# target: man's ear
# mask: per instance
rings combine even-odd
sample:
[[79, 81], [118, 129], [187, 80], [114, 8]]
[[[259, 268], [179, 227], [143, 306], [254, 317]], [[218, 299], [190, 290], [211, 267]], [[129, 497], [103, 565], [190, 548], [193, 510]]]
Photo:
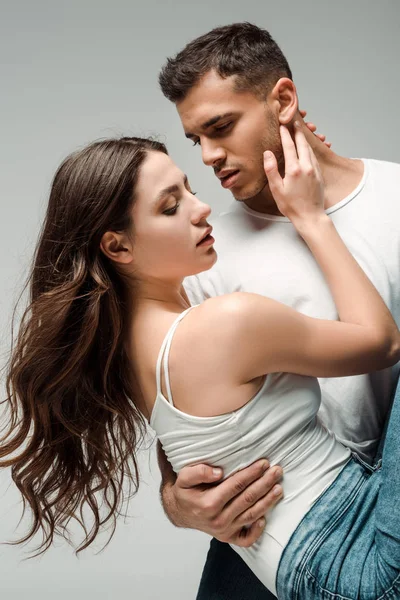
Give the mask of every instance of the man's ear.
[[121, 264], [128, 264], [132, 262], [133, 258], [133, 253], [132, 244], [129, 240], [127, 235], [125, 234], [112, 231], [107, 231], [102, 237], [100, 244], [101, 251], [112, 261]]
[[286, 77], [283, 77], [278, 80], [270, 94], [270, 98], [276, 107], [278, 114], [279, 123], [282, 125], [287, 125], [293, 121], [297, 114], [298, 110], [298, 100], [296, 88], [292, 80]]

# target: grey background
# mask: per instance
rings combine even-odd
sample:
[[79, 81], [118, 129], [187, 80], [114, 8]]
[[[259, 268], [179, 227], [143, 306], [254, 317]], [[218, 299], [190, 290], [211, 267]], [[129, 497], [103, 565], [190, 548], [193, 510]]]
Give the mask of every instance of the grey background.
[[[218, 25], [247, 20], [268, 28], [289, 58], [302, 105], [339, 152], [351, 156], [373, 157], [399, 162], [399, 109], [400, 5], [398, 0], [307, 0], [299, 1], [239, 0], [165, 1], [84, 0], [0, 2], [1, 119], [0, 180], [0, 341], [3, 364], [9, 341], [9, 326], [13, 305], [23, 283], [45, 206], [50, 181], [59, 162], [69, 152], [91, 140], [118, 134], [161, 134], [176, 162], [189, 174], [192, 186], [217, 212], [229, 205], [230, 195], [219, 187], [211, 171], [201, 164], [200, 151], [184, 139], [174, 107], [164, 100], [158, 89], [157, 74], [166, 56], [174, 54], [189, 40]], [[208, 543], [206, 535], [173, 528], [164, 516], [158, 500], [159, 477], [153, 451], [141, 457], [144, 482], [140, 493], [130, 504], [131, 520], [121, 521], [111, 544], [100, 555], [91, 549], [77, 559], [62, 539], [43, 558], [22, 562], [28, 549], [0, 545], [0, 594], [11, 599], [67, 600], [133, 598], [140, 600], [160, 598], [183, 600], [194, 598]], [[20, 502], [6, 469], [0, 472], [0, 543], [13, 538], [19, 516]]]

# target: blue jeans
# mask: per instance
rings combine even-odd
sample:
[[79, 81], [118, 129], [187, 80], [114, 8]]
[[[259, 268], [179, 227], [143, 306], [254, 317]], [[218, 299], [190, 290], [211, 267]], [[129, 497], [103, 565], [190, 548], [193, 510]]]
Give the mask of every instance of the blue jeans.
[[[297, 528], [283, 554], [279, 567], [277, 579], [278, 598], [284, 600], [400, 600], [400, 382], [397, 388], [387, 429], [382, 458], [375, 467], [371, 467], [354, 458], [344, 469], [335, 481], [310, 510]], [[273, 600], [274, 596], [264, 587], [236, 553], [228, 545], [212, 540], [198, 594], [197, 600]]]

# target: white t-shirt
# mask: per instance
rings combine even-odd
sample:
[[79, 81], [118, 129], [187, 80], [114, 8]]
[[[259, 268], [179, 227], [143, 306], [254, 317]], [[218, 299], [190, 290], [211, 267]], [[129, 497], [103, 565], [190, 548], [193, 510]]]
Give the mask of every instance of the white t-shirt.
[[[186, 279], [185, 286], [192, 304], [198, 304], [207, 298], [237, 291], [258, 293], [284, 303], [307, 315], [320, 318], [337, 319], [337, 311], [325, 280], [310, 251], [287, 218], [255, 212], [239, 202], [234, 202], [230, 210], [220, 215], [213, 223], [218, 261], [211, 270]], [[380, 293], [400, 327], [400, 165], [387, 162], [365, 159], [363, 179], [352, 193], [327, 211], [347, 246]], [[341, 442], [355, 451], [366, 460], [371, 460], [375, 453], [388, 411], [391, 391], [400, 369], [399, 362], [395, 367], [367, 375], [319, 380], [322, 391], [322, 402], [319, 415], [325, 424]]]

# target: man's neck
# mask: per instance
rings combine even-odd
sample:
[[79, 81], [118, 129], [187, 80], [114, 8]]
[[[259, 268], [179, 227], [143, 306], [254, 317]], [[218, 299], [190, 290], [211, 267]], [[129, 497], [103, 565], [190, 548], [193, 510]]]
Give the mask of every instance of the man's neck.
[[[363, 176], [364, 170], [364, 166], [361, 160], [347, 158], [337, 155], [317, 138], [303, 125], [302, 129], [318, 161], [325, 185], [324, 198], [325, 210], [338, 203], [352, 193], [358, 186]], [[278, 208], [267, 185], [259, 195], [245, 202], [248, 207], [256, 211], [267, 214], [280, 215]]]

